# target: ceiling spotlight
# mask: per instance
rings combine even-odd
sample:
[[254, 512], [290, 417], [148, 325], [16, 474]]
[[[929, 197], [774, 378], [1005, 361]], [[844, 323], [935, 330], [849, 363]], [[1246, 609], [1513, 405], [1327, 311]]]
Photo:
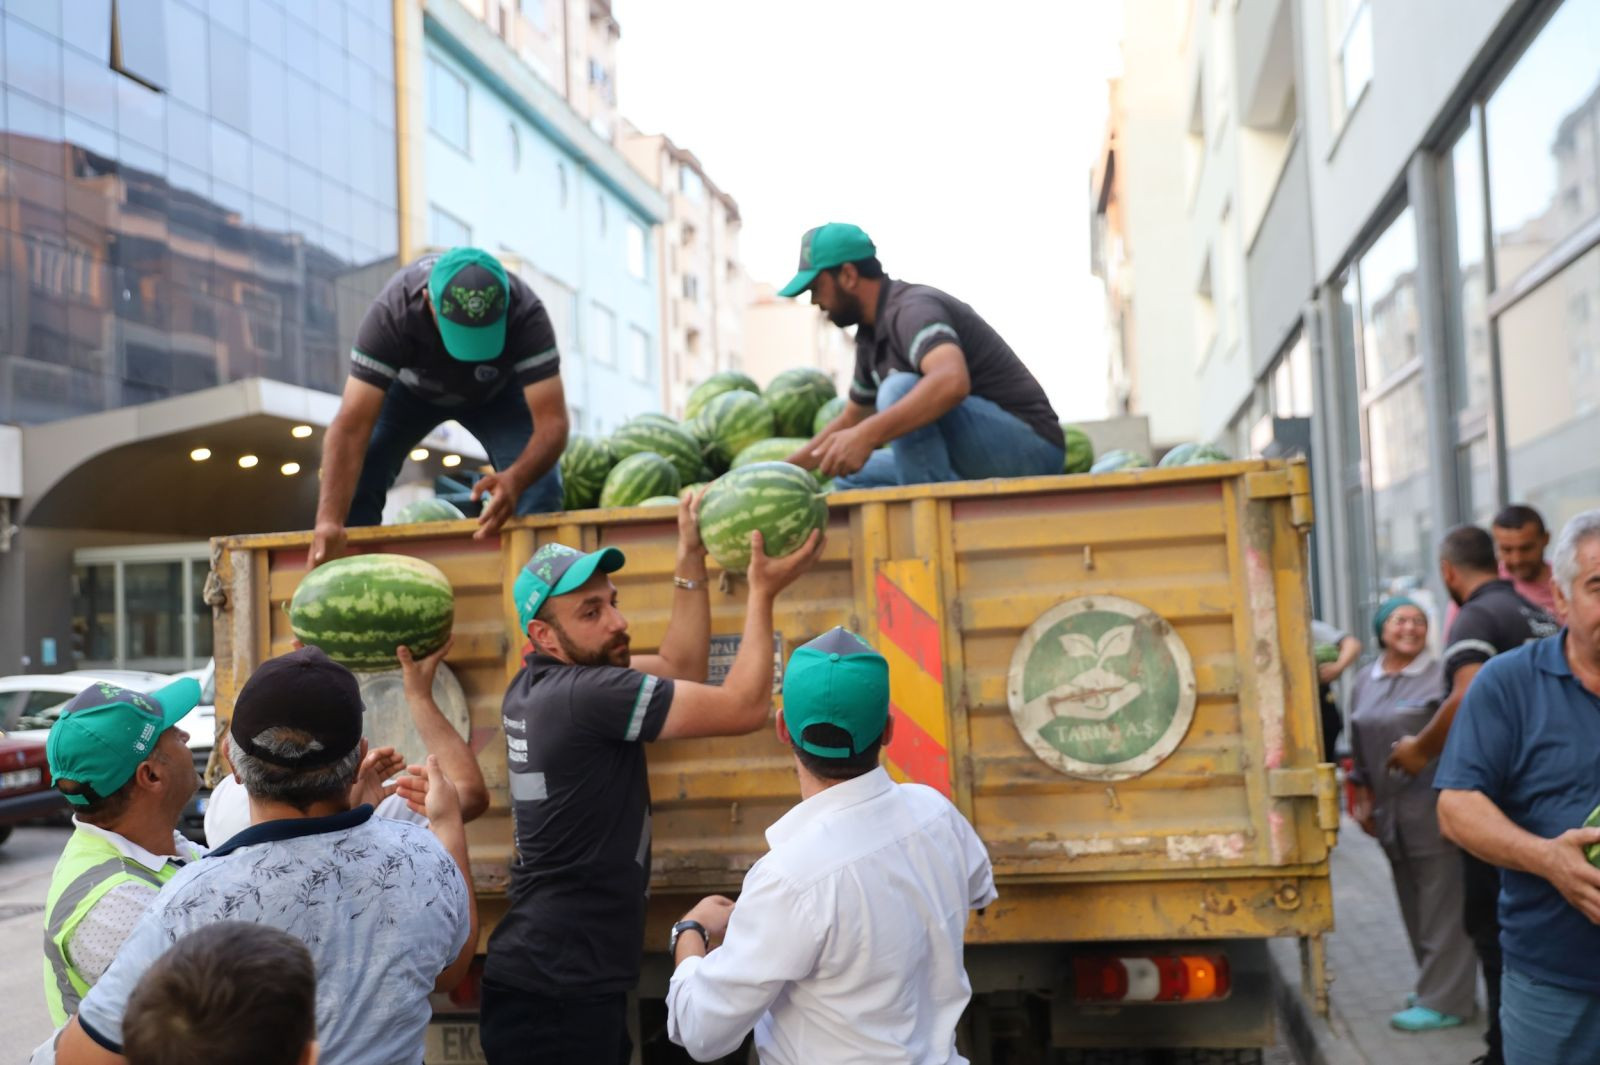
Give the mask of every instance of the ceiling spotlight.
[[419, 447], [412, 450], [409, 457], [414, 461], [421, 462], [429, 458], [430, 454], [429, 450], [424, 447]]
[[313, 432], [312, 426], [303, 424], [294, 426], [291, 430], [291, 436], [297, 439], [303, 439], [311, 436]]
[[257, 456], [253, 454], [246, 454], [240, 456], [237, 461], [240, 468], [245, 469], [249, 469], [253, 468], [258, 464], [259, 460]]
[[201, 447], [192, 450], [189, 455], [192, 461], [201, 462], [208, 460], [211, 456], [212, 452], [209, 448]]
[[295, 462], [286, 462], [280, 468], [280, 472], [286, 476], [291, 476], [299, 473], [301, 468], [299, 463]]
[[462, 461], [461, 455], [450, 454], [442, 457], [441, 461], [443, 466], [452, 468], [460, 465]]

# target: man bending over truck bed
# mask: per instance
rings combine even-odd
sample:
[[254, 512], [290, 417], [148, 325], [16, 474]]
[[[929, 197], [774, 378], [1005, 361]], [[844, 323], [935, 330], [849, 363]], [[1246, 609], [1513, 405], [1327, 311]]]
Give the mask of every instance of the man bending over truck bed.
[[628, 629], [609, 575], [624, 565], [623, 552], [609, 547], [588, 555], [554, 542], [540, 547], [515, 581], [513, 597], [532, 650], [506, 693], [503, 709], [515, 829], [508, 909], [490, 938], [482, 986], [481, 1043], [490, 1065], [537, 1061], [542, 1065], [619, 1065], [630, 1060], [626, 994], [638, 984], [651, 860], [650, 796], [642, 741], [747, 734], [766, 725], [771, 707], [773, 604], [779, 593], [810, 568], [822, 550], [820, 531], [787, 558], [770, 559], [753, 533], [746, 621], [739, 651], [722, 687], [708, 686], [710, 608], [696, 494], [680, 503], [674, 603], [659, 655], [630, 655]]

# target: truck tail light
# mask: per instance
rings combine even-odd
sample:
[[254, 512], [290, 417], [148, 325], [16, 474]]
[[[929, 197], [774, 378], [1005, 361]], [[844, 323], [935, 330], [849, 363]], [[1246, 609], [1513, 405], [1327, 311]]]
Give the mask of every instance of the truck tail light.
[[1074, 959], [1074, 999], [1086, 1003], [1140, 1003], [1213, 1001], [1226, 998], [1231, 990], [1231, 975], [1226, 955], [1155, 956], [1085, 956]]

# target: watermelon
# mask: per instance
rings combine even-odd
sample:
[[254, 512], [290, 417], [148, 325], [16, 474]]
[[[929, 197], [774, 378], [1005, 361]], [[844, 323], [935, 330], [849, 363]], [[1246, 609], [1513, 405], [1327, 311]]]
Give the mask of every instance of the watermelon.
[[560, 461], [564, 492], [564, 510], [579, 510], [596, 506], [608, 475], [617, 462], [617, 458], [607, 440], [572, 433]]
[[[730, 468], [738, 468], [760, 462], [785, 461], [798, 450], [809, 442], [809, 438], [797, 437], [775, 437], [750, 445], [735, 456]], [[813, 475], [820, 485], [829, 479], [819, 470], [813, 470]]]
[[680, 428], [679, 423], [669, 416], [661, 413], [652, 412], [634, 416], [624, 425], [628, 426], [647, 425], [665, 426], [671, 428]]
[[[1585, 854], [1589, 862], [1593, 865], [1600, 867], [1600, 843], [1594, 843], [1585, 846]], [[1593, 827], [1600, 826], [1600, 806], [1597, 806], [1586, 819], [1582, 827]]]
[[402, 507], [391, 524], [397, 525], [413, 523], [462, 520], [465, 516], [461, 510], [447, 500], [433, 497], [413, 501]]
[[1099, 473], [1148, 468], [1149, 464], [1148, 460], [1139, 454], [1126, 449], [1113, 449], [1098, 458], [1090, 468], [1089, 473]]
[[1094, 448], [1088, 436], [1079, 427], [1062, 422], [1066, 445], [1064, 472], [1068, 474], [1087, 473], [1094, 464]]
[[709, 482], [705, 481], [699, 481], [684, 485], [680, 490], [678, 497], [680, 498], [698, 491], [706, 487]]
[[738, 390], [760, 395], [760, 388], [753, 379], [737, 371], [722, 371], [712, 375], [693, 388], [685, 404], [684, 421], [688, 422], [695, 418], [710, 400], [726, 392]]
[[294, 636], [306, 645], [319, 647], [331, 658], [353, 670], [398, 669], [395, 647], [405, 645], [418, 660], [434, 652], [446, 642], [453, 627], [454, 599], [450, 582], [435, 565], [407, 555], [375, 553], [348, 556], [328, 562], [306, 573], [285, 608]]
[[703, 463], [700, 447], [694, 437], [674, 423], [663, 424], [654, 420], [635, 419], [617, 430], [610, 438], [611, 449], [619, 461], [639, 452], [653, 452], [671, 461], [679, 476], [680, 481], [685, 483], [698, 479]]
[[677, 506], [679, 502], [679, 497], [671, 495], [663, 495], [649, 498], [638, 504], [640, 506], [660, 506], [664, 505]]
[[1332, 663], [1337, 661], [1340, 653], [1337, 644], [1327, 643], [1319, 643], [1314, 645], [1314, 662], [1319, 665]]
[[699, 517], [701, 537], [712, 558], [726, 570], [743, 573], [750, 566], [750, 533], [761, 530], [769, 557], [783, 557], [798, 549], [814, 529], [825, 527], [828, 511], [823, 493], [809, 472], [786, 462], [761, 462], [735, 468], [712, 484], [701, 504]]
[[826, 426], [844, 410], [847, 402], [846, 398], [837, 396], [827, 401], [819, 410], [812, 421], [812, 431], [813, 435], [819, 434]]
[[734, 390], [717, 395], [707, 402], [690, 427], [692, 433], [701, 444], [706, 459], [714, 471], [727, 469], [736, 455], [751, 444], [774, 436], [774, 420], [772, 412], [762, 398], [743, 390]]
[[817, 414], [822, 406], [838, 394], [832, 379], [820, 371], [809, 368], [796, 368], [781, 372], [769, 384], [762, 395], [775, 417], [775, 434], [781, 436], [801, 436], [810, 432]]
[[621, 460], [610, 472], [600, 495], [599, 506], [604, 507], [638, 506], [646, 499], [666, 495], [675, 495], [681, 483], [676, 469], [667, 459], [653, 452], [639, 452]]
[[1209, 444], [1185, 443], [1173, 447], [1158, 463], [1158, 468], [1169, 468], [1199, 465], [1210, 463], [1231, 461], [1231, 457], [1219, 447]]

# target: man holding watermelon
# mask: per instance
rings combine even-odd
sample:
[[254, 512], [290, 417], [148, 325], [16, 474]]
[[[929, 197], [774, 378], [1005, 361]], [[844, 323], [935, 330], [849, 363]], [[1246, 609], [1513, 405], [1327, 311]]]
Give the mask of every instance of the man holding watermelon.
[[531, 650], [505, 695], [503, 714], [515, 832], [508, 910], [490, 938], [482, 983], [481, 1043], [490, 1065], [535, 1061], [552, 1065], [622, 1065], [631, 1055], [626, 996], [638, 983], [651, 861], [650, 797], [643, 744], [663, 739], [743, 735], [768, 724], [773, 686], [773, 607], [778, 594], [813, 566], [823, 546], [820, 529], [786, 558], [769, 558], [759, 531], [752, 534], [745, 627], [735, 661], [721, 686], [708, 685], [710, 617], [705, 548], [699, 538], [697, 493], [681, 501], [673, 610], [658, 655], [632, 655], [627, 623], [610, 577], [626, 560], [615, 546], [587, 554], [557, 542], [541, 546], [515, 580], [512, 595]]
[[857, 327], [855, 372], [845, 408], [788, 461], [836, 478], [838, 488], [861, 488], [987, 478], [1056, 475], [1064, 469], [1065, 441], [1060, 423], [1042, 387], [1002, 337], [967, 304], [937, 289], [890, 279], [884, 273], [872, 241], [857, 225], [830, 222], [807, 232], [802, 240], [799, 272], [779, 294], [791, 298], [805, 292], [840, 328]]
[[387, 493], [411, 450], [442, 421], [456, 420], [484, 445], [496, 470], [473, 485], [472, 499], [485, 498], [477, 538], [491, 536], [510, 516], [562, 510], [562, 486], [558, 462], [567, 441], [568, 423], [554, 331], [545, 308], [532, 290], [488, 253], [477, 248], [459, 247], [415, 261], [391, 277], [362, 320], [351, 355], [351, 368], [339, 409], [324, 440], [321, 488], [310, 560], [314, 567], [343, 553], [346, 526], [378, 525]]

